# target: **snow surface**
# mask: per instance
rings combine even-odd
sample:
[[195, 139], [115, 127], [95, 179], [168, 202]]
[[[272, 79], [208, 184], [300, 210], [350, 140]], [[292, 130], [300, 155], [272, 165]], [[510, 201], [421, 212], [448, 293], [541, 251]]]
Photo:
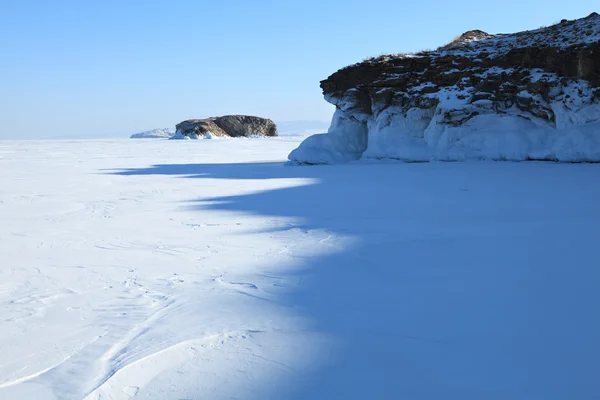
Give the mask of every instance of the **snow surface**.
[[129, 138], [134, 139], [139, 139], [144, 138], [142, 139], [159, 138], [170, 138], [175, 134], [175, 130], [168, 128], [158, 128], [152, 130], [134, 134]]
[[403, 164], [387, 161], [304, 167], [284, 165], [285, 155], [299, 144], [299, 138], [276, 138], [260, 140], [151, 141], [0, 141], [0, 399], [462, 399], [596, 399], [600, 389], [598, 360], [600, 356], [598, 307], [600, 303], [597, 231], [600, 220], [600, 165], [590, 164], [468, 162]]

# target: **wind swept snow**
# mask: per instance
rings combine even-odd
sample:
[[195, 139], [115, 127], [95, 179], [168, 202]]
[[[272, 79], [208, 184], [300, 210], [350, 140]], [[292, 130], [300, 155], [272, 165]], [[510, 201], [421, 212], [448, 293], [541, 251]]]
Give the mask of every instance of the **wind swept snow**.
[[301, 167], [284, 165], [286, 156], [302, 138], [289, 137], [256, 140], [158, 141], [0, 141], [0, 398], [13, 399], [232, 399], [595, 399], [600, 391], [598, 372], [600, 324], [596, 315], [600, 303], [597, 232], [600, 221], [600, 165], [588, 164], [467, 162], [412, 164], [368, 161], [340, 165]]

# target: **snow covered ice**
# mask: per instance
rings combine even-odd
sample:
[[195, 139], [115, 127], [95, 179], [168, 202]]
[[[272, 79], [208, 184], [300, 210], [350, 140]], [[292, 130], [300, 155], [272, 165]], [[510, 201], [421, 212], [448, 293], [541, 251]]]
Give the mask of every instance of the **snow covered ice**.
[[285, 137], [272, 139], [181, 141], [154, 140], [0, 141], [0, 399], [497, 399], [596, 399], [599, 392], [600, 322], [597, 316], [600, 278], [597, 228], [600, 222], [600, 165], [592, 164], [482, 162], [405, 164], [386, 160], [303, 167], [285, 165], [286, 156], [303, 137]]

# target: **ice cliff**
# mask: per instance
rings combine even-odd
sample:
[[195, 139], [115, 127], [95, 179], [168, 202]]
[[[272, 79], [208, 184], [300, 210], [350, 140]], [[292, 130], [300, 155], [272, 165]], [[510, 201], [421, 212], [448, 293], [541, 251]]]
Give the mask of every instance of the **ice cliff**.
[[451, 43], [436, 50], [417, 53], [380, 56], [339, 70], [321, 83], [325, 99], [336, 107], [328, 133], [310, 136], [288, 156], [291, 161], [310, 164], [345, 162], [360, 159], [377, 159], [388, 158], [409, 161], [486, 159], [499, 160], [549, 160], [571, 162], [600, 161], [600, 16], [594, 13], [587, 17], [572, 21], [564, 20], [553, 26], [512, 34], [491, 35], [478, 30], [465, 33]]

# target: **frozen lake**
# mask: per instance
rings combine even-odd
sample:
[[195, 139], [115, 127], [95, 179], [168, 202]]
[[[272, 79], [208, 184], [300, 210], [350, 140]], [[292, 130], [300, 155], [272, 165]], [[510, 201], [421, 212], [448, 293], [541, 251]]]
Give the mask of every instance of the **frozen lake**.
[[469, 162], [408, 164], [381, 162], [305, 167], [284, 165], [288, 153], [298, 145], [302, 136], [273, 139], [180, 141], [150, 140], [0, 141], [0, 399], [392, 399], [596, 399], [600, 391], [600, 318], [600, 250], [598, 232], [600, 221], [600, 165], [582, 164]]

